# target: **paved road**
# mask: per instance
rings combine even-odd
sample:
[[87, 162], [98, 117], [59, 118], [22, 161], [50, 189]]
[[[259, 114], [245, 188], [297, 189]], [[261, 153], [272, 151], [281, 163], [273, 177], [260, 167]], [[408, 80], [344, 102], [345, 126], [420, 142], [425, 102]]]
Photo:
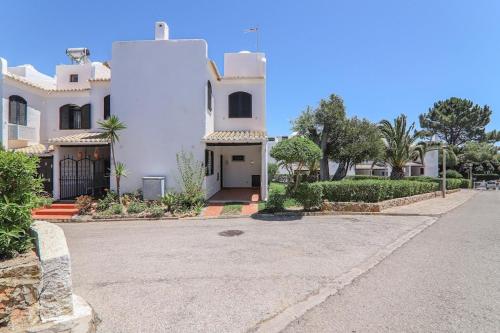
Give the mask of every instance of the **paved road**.
[[[389, 244], [435, 218], [419, 216], [404, 217], [396, 216], [360, 216], [338, 217], [306, 217], [296, 220], [259, 221], [247, 218], [226, 220], [139, 221], [61, 224], [66, 234], [72, 258], [74, 290], [91, 303], [102, 320], [97, 332], [107, 333], [137, 332], [245, 332], [264, 320], [305, 299], [334, 282], [336, 277], [372, 257]], [[232, 229], [245, 231], [242, 235], [233, 237], [219, 236], [220, 232]]]
[[338, 295], [329, 298], [319, 306], [314, 308], [287, 328], [287, 332], [500, 332], [500, 192], [485, 192], [477, 195], [462, 206], [449, 213], [398, 250]]

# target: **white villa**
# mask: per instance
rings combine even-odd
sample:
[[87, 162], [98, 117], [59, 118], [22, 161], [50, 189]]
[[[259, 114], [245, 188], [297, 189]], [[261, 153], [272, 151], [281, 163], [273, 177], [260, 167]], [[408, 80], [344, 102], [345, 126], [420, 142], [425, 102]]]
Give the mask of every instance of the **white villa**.
[[0, 97], [0, 140], [4, 148], [37, 155], [41, 158], [40, 172], [46, 180], [45, 189], [56, 199], [71, 199], [83, 194], [100, 194], [106, 188], [114, 188], [113, 179], [110, 175], [110, 145], [100, 134], [98, 122], [114, 114], [127, 125], [116, 147], [116, 159], [126, 165], [128, 176], [121, 181], [122, 192], [131, 192], [142, 189], [144, 177], [163, 177], [167, 189], [179, 190], [176, 154], [182, 151], [193, 154], [196, 159], [203, 161], [206, 171], [204, 184], [207, 199], [227, 189], [251, 189], [267, 199], [266, 68], [265, 54], [244, 51], [224, 54], [224, 74], [220, 73], [215, 63], [208, 58], [207, 43], [203, 40], [169, 40], [169, 27], [163, 22], [156, 22], [154, 40], [113, 42], [111, 59], [108, 63], [90, 62], [88, 49], [67, 49], [73, 63], [56, 66], [56, 76], [52, 77], [39, 72], [31, 65], [9, 67], [6, 59], [0, 58]]

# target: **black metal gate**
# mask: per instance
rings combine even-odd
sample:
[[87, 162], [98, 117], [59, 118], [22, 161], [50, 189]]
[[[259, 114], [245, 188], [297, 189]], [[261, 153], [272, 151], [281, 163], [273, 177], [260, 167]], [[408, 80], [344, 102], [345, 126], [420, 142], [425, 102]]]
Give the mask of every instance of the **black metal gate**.
[[53, 188], [53, 156], [49, 156], [47, 157], [40, 157], [39, 161], [38, 172], [38, 173], [43, 180], [44, 191], [51, 196], [52, 196]]
[[98, 196], [103, 194], [105, 189], [109, 187], [109, 176], [107, 173], [107, 164], [105, 160], [93, 160], [88, 156], [77, 161], [71, 157], [66, 157], [60, 161], [60, 199], [73, 199], [78, 196], [83, 195], [87, 195]]

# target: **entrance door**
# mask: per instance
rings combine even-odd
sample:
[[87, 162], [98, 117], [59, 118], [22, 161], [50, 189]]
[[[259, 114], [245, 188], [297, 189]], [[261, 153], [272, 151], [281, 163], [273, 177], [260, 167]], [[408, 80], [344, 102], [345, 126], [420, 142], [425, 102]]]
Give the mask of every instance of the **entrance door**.
[[224, 186], [223, 185], [223, 156], [221, 153], [220, 158], [220, 187], [222, 190]]
[[53, 195], [53, 156], [50, 156], [46, 157], [40, 157], [40, 160], [38, 168], [38, 173], [43, 180], [44, 191], [51, 196]]

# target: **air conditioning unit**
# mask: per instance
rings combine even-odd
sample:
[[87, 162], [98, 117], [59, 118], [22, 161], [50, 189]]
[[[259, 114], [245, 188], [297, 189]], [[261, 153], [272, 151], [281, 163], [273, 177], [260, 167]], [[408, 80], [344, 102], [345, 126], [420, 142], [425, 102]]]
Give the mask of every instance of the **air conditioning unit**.
[[147, 177], [142, 177], [143, 185], [143, 200], [158, 200], [162, 198], [165, 194], [166, 184], [166, 176], [149, 176]]

